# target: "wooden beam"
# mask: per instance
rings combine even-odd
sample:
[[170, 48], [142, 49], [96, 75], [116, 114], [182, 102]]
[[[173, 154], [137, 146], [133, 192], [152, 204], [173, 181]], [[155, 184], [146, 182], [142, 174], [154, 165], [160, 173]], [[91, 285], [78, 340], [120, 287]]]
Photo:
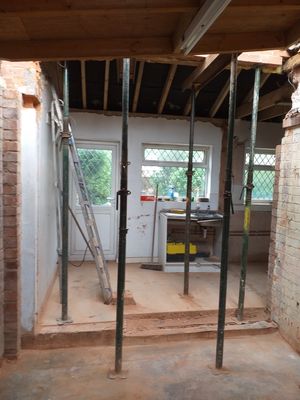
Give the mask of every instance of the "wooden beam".
[[106, 59], [105, 64], [104, 82], [104, 89], [103, 106], [103, 110], [105, 111], [107, 110], [108, 102], [108, 97], [109, 81], [110, 63], [110, 61]]
[[228, 64], [230, 62], [231, 56], [230, 54], [214, 54], [207, 57], [202, 66], [195, 69], [189, 77], [183, 82], [182, 89], [185, 90], [192, 87], [193, 84], [195, 84], [199, 87], [204, 87], [211, 80], [219, 74]]
[[[195, 46], [205, 34], [217, 19], [224, 11], [231, 1], [232, 0], [205, 0], [201, 6], [201, 7], [188, 26], [181, 37], [178, 39], [180, 40], [179, 45], [180, 50], [186, 55], [190, 53]], [[176, 48], [179, 46], [176, 44]]]
[[[212, 119], [216, 114], [223, 103], [229, 92], [230, 83], [230, 79], [228, 77], [228, 79], [217, 97], [209, 113], [209, 114]], [[241, 71], [241, 70], [238, 70], [237, 74], [237, 78]]]
[[285, 49], [286, 45], [285, 33], [259, 31], [261, 32], [248, 32], [226, 33], [225, 32], [219, 33], [207, 33], [192, 50], [191, 55], [196, 54], [228, 53], [233, 52], [256, 51], [279, 49]]
[[21, 2], [18, 0], [13, 0], [1, 6], [0, 15], [10, 16], [31, 17], [51, 17], [74, 16], [106, 16], [110, 17], [120, 15], [133, 15], [140, 16], [143, 14], [160, 14], [185, 13], [199, 10], [199, 0], [171, 0], [162, 0], [152, 5], [148, 2], [138, 0], [127, 2], [105, 0], [100, 2], [90, 1], [81, 2], [83, 5], [76, 6], [76, 2], [71, 3], [68, 1], [64, 2], [57, 0], [46, 1], [48, 0], [31, 1], [29, 6], [27, 2]]
[[202, 65], [205, 60], [206, 57], [200, 56], [187, 56], [177, 55], [173, 54], [175, 55], [169, 55], [165, 57], [159, 56], [161, 57], [157, 57], [153, 56], [146, 59], [143, 59], [137, 58], [137, 61], [144, 61], [149, 63], [168, 64], [173, 64], [187, 66], [191, 66], [198, 67]]
[[147, 37], [145, 38], [113, 38], [91, 39], [86, 39], [40, 40], [20, 40], [0, 41], [0, 59], [5, 60], [24, 61], [37, 60], [42, 61], [59, 60], [98, 59], [103, 57], [108, 59], [112, 58], [133, 57], [146, 58], [152, 55], [158, 56], [171, 54], [173, 50], [171, 39], [168, 37], [155, 37], [151, 38]]
[[240, 0], [236, 0], [230, 4], [227, 8], [233, 11], [242, 13], [253, 12], [257, 12], [259, 16], [259, 14], [266, 12], [266, 7], [268, 8], [268, 12], [272, 13], [276, 12], [281, 13], [291, 12], [291, 13], [300, 11], [300, 3], [296, 0], [283, 0], [285, 1], [279, 0], [254, 0], [248, 1]]
[[168, 74], [167, 77], [161, 96], [158, 107], [158, 114], [162, 114], [164, 108], [169, 92], [171, 86], [176, 72], [177, 66], [176, 64], [172, 64], [169, 68]]
[[[288, 100], [289, 102], [292, 90], [291, 84], [287, 83], [281, 87], [261, 97], [259, 103], [259, 111], [266, 109], [271, 107], [277, 103]], [[247, 102], [238, 107], [236, 114], [237, 118], [242, 118], [252, 113], [252, 102]]]
[[[186, 116], [188, 116], [190, 114], [191, 110], [191, 96], [189, 96], [187, 102], [183, 111], [183, 115]], [[196, 101], [200, 91], [200, 89], [199, 89], [195, 91], [195, 101]]]
[[82, 104], [84, 109], [88, 108], [87, 107], [87, 100], [86, 83], [86, 66], [85, 61], [81, 61], [81, 80], [82, 98]]
[[285, 115], [291, 108], [292, 103], [290, 106], [286, 105], [280, 105], [280, 103], [278, 104], [273, 106], [258, 113], [258, 120], [261, 121], [265, 121], [276, 117]]
[[[189, 117], [180, 115], [162, 114], [142, 113], [136, 112], [138, 113], [129, 113], [130, 118], [131, 117], [142, 118], [157, 118], [157, 119], [161, 118], [171, 120], [189, 120]], [[106, 112], [93, 109], [85, 110], [73, 108], [70, 109], [71, 112], [79, 112], [77, 113], [89, 111], [88, 112], [102, 115], [111, 116], [121, 116], [123, 112], [117, 111], [106, 111]], [[211, 118], [199, 117], [195, 117], [195, 121], [209, 122], [216, 126], [221, 127], [225, 125], [226, 123], [226, 119]]]
[[262, 65], [272, 68], [282, 67], [283, 61], [283, 51], [277, 50], [269, 50], [265, 51], [249, 52], [244, 52], [239, 55], [238, 60], [238, 65], [241, 66], [250, 67]]
[[300, 20], [299, 20], [285, 33], [286, 39], [286, 45], [287, 49], [289, 47], [300, 39]]
[[136, 112], [138, 103], [141, 85], [144, 67], [145, 62], [140, 60], [139, 65], [137, 80], [135, 86], [135, 88], [133, 100], [132, 112], [134, 113]]
[[[261, 73], [260, 86], [261, 89], [266, 82], [270, 76], [272, 74]], [[244, 99], [243, 103], [251, 102], [253, 98], [253, 87], [252, 87], [247, 94]]]

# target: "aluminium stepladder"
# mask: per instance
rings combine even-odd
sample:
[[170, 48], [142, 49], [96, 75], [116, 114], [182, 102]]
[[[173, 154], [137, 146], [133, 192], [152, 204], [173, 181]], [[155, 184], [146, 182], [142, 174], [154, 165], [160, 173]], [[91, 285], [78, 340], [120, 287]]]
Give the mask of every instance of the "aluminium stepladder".
[[[105, 304], [110, 304], [112, 300], [112, 292], [109, 275], [101, 243], [99, 234], [87, 189], [76, 146], [70, 124], [69, 126], [68, 139], [70, 159], [80, 206], [82, 211], [88, 238], [88, 243], [94, 259], [102, 293]], [[51, 86], [52, 96], [53, 97], [51, 111], [52, 137], [54, 149], [53, 152], [55, 168], [55, 184], [58, 193], [57, 200], [57, 216], [60, 217], [61, 197], [61, 190], [59, 186], [60, 178], [59, 158], [57, 156], [58, 145], [57, 144], [60, 139], [63, 132], [63, 116], [61, 108], [61, 103], [53, 86]], [[58, 231], [60, 231], [60, 222], [58, 225]], [[60, 240], [59, 235], [58, 236], [58, 240]]]

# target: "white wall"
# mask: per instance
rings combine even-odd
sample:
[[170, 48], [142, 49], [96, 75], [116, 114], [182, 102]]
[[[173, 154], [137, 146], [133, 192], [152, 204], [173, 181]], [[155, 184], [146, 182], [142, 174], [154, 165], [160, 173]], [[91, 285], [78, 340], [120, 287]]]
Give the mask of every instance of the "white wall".
[[21, 216], [21, 324], [23, 329], [27, 331], [31, 331], [33, 326], [33, 320], [35, 311], [36, 295], [37, 251], [37, 169], [38, 162], [37, 159], [37, 148], [38, 150], [36, 111], [34, 108], [23, 108], [21, 112], [21, 162], [22, 168], [21, 177], [22, 193]]
[[37, 292], [37, 310], [39, 310], [43, 304], [49, 287], [53, 281], [57, 268], [57, 261], [56, 240], [57, 236], [56, 229], [56, 208], [54, 182], [51, 130], [48, 121], [48, 113], [50, 109], [51, 96], [47, 81], [43, 80], [43, 84], [44, 90], [42, 91], [41, 114], [39, 117], [38, 146], [38, 249]]
[[[132, 261], [150, 257], [153, 220], [153, 202], [141, 202], [140, 197], [142, 186], [141, 177], [142, 155], [142, 143], [158, 143], [187, 144], [189, 137], [189, 122], [185, 120], [169, 120], [161, 118], [141, 118], [135, 117], [129, 119], [129, 134], [128, 155], [130, 163], [128, 175], [128, 188], [131, 192], [128, 202], [128, 228], [127, 257]], [[116, 116], [110, 117], [92, 113], [86, 113], [78, 112], [71, 115], [71, 120], [75, 138], [85, 140], [116, 142], [121, 142], [121, 117]], [[195, 122], [195, 144], [212, 146], [211, 181], [210, 205], [212, 209], [218, 209], [219, 183], [220, 157], [222, 135], [222, 130], [209, 123]], [[184, 207], [186, 203], [160, 202], [157, 208]], [[203, 203], [205, 208], [209, 204]]]
[[47, 123], [47, 114], [50, 108], [50, 98], [47, 83], [43, 80], [43, 86], [41, 107], [38, 111], [33, 108], [23, 108], [22, 113], [21, 136], [21, 166], [22, 200], [21, 217], [22, 229], [21, 252], [21, 323], [24, 331], [32, 331], [37, 316], [40, 311], [56, 272], [56, 262], [57, 258], [56, 247], [56, 220], [52, 157], [52, 148], [50, 127]]

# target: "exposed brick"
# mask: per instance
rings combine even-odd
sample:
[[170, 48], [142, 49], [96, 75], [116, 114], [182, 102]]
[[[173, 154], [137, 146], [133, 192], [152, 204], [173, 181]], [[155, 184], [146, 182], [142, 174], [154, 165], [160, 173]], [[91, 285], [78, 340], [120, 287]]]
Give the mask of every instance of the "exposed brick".
[[17, 108], [3, 108], [3, 118], [6, 119], [14, 119], [18, 118], [18, 112]]
[[272, 317], [279, 325], [280, 330], [284, 337], [294, 346], [296, 350], [300, 351], [300, 344], [299, 337], [296, 341], [300, 326], [299, 306], [300, 300], [300, 271], [299, 267], [300, 257], [300, 218], [299, 214], [300, 208], [300, 176], [299, 172], [300, 164], [299, 151], [300, 147], [300, 129], [286, 129], [285, 136], [282, 140], [282, 145], [276, 149], [276, 171], [272, 217], [272, 231], [269, 256], [268, 291], [268, 307], [271, 311]]

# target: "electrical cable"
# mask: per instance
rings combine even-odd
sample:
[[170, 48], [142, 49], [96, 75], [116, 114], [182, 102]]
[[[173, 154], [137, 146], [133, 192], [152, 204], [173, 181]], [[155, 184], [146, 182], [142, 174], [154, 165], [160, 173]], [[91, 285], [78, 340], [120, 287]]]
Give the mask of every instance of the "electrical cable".
[[86, 247], [82, 261], [78, 264], [75, 264], [69, 261], [70, 264], [75, 267], [78, 268], [82, 266], [85, 260], [86, 254], [87, 254], [88, 246], [86, 246]]

